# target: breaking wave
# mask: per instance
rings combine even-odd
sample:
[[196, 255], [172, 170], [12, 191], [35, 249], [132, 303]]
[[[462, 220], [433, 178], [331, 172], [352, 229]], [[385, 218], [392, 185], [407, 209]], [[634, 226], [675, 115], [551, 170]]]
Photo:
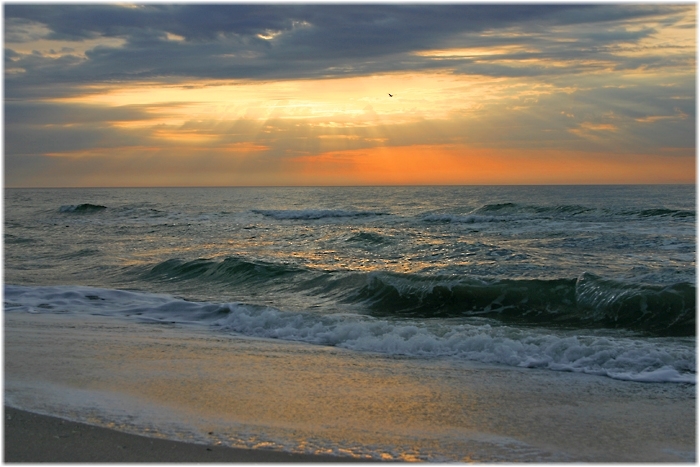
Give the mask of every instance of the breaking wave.
[[367, 283], [352, 295], [352, 300], [365, 302], [376, 314], [427, 317], [483, 316], [500, 320], [504, 322], [564, 327], [623, 329], [659, 336], [694, 336], [696, 331], [696, 288], [693, 284], [681, 283], [665, 286], [630, 284], [605, 279], [586, 273], [575, 279], [536, 280], [532, 279], [481, 281], [476, 279], [429, 277], [383, 273], [369, 275]]
[[273, 294], [282, 288], [317, 296], [331, 297], [339, 302], [354, 305], [376, 317], [442, 318], [478, 316], [492, 318], [503, 322], [555, 327], [594, 329], [621, 329], [645, 333], [654, 336], [694, 336], [696, 332], [696, 286], [685, 282], [664, 286], [620, 282], [585, 273], [578, 278], [544, 279], [505, 279], [488, 281], [470, 277], [383, 272], [318, 271], [292, 265], [250, 261], [243, 258], [230, 257], [222, 260], [200, 259], [188, 262], [172, 259], [156, 265], [142, 275], [142, 279], [160, 281], [198, 281], [223, 284], [229, 287], [255, 287]]
[[5, 285], [4, 308], [8, 313], [84, 313], [122, 317], [143, 322], [205, 325], [215, 332], [237, 333], [248, 336], [296, 341], [319, 345], [336, 346], [352, 350], [416, 357], [446, 357], [513, 366], [587, 373], [634, 381], [675, 382], [695, 383], [696, 368], [694, 344], [668, 341], [649, 342], [632, 338], [586, 335], [559, 335], [540, 329], [519, 329], [508, 326], [462, 324], [454, 325], [428, 321], [392, 320], [348, 313], [327, 315], [285, 312], [272, 307], [235, 303], [192, 302], [165, 295], [75, 286], [53, 287], [32, 287]]

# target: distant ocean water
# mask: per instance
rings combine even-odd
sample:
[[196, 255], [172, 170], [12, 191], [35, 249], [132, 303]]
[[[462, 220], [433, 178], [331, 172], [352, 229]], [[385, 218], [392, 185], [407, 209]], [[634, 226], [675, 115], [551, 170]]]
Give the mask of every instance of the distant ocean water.
[[173, 322], [199, 326], [214, 334], [225, 333], [425, 359], [446, 358], [510, 366], [585, 373], [624, 380], [670, 383], [696, 381], [695, 186], [420, 187], [290, 188], [38, 189], [5, 189], [4, 312], [95, 314], [140, 322]]

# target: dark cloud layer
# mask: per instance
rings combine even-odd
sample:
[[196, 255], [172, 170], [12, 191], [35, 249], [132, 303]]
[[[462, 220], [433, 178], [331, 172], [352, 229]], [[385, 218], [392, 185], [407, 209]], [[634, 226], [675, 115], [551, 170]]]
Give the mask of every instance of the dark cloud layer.
[[[148, 5], [132, 8], [110, 5], [55, 5], [5, 4], [6, 52], [5, 69], [22, 71], [5, 77], [9, 96], [27, 94], [29, 86], [40, 86], [46, 83], [73, 83], [170, 77], [192, 78], [247, 79], [312, 78], [369, 74], [379, 72], [444, 68], [463, 73], [512, 76], [541, 74], [546, 70], [535, 67], [524, 69], [505, 66], [486, 66], [468, 59], [443, 60], [418, 56], [415, 52], [444, 48], [503, 45], [508, 44], [535, 45], [540, 50], [531, 57], [570, 59], [575, 56], [601, 52], [622, 42], [634, 42], [649, 35], [651, 30], [628, 31], [614, 27], [615, 22], [672, 14], [685, 6], [641, 5], [461, 5], [294, 5], [233, 4], [225, 5]], [[19, 33], [30, 25], [43, 25], [45, 39], [77, 42], [96, 38], [117, 38], [126, 42], [120, 47], [98, 46], [86, 52], [86, 58], [75, 55], [49, 56], [39, 54], [17, 54], [15, 50], [22, 41], [33, 37]], [[559, 42], [552, 31], [557, 28], [592, 24], [601, 26], [594, 32], [575, 35], [576, 45]], [[509, 31], [507, 37], [492, 33], [499, 31]], [[620, 66], [642, 66], [628, 63]]]

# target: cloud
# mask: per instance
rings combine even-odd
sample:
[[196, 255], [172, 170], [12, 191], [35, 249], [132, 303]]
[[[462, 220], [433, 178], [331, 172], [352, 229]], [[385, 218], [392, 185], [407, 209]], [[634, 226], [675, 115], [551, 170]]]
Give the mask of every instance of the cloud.
[[[580, 66], [572, 60], [608, 51], [622, 43], [637, 43], [655, 33], [653, 28], [644, 26], [626, 27], [624, 22], [653, 21], [660, 16], [677, 15], [692, 6], [604, 5], [348, 5], [243, 5], [146, 5], [140, 8], [125, 8], [114, 5], [49, 5], [15, 4], [5, 6], [6, 49], [12, 50], [11, 69], [23, 69], [22, 77], [7, 74], [9, 92], [21, 94], [24, 87], [48, 83], [68, 83], [155, 78], [271, 79], [352, 76], [383, 72], [452, 69], [458, 72], [499, 76], [529, 76], [561, 72], [561, 68], [542, 66], [546, 61], [567, 60], [572, 73]], [[536, 66], [515, 66], [492, 60], [445, 59], [419, 56], [416, 52], [433, 49], [476, 46], [485, 47], [505, 44], [530, 44], [530, 54], [503, 56], [500, 60], [546, 60]], [[23, 43], [41, 39], [51, 41], [98, 41], [80, 60], [76, 54], [16, 53]], [[627, 68], [646, 65], [628, 60], [620, 66]], [[105, 45], [116, 38], [122, 40], [121, 46]]]
[[[221, 184], [234, 172], [253, 174], [250, 183], [275, 184], [296, 160], [312, 165], [335, 154], [381, 154], [389, 165], [391, 151], [420, 146], [416, 159], [445, 144], [473, 150], [560, 151], [583, 163], [585, 153], [630, 155], [685, 154], [695, 148], [695, 6], [688, 4], [491, 5], [459, 4], [277, 4], [140, 4], [5, 4], [5, 133], [6, 179], [15, 184], [48, 183], [55, 170], [70, 174], [71, 183], [113, 183], [102, 172], [147, 180], [148, 171], [167, 166], [169, 171], [159, 173], [163, 184], [182, 184], [200, 170], [199, 184], [209, 179]], [[445, 160], [458, 156], [456, 149]]]
[[127, 121], [152, 118], [147, 111], [147, 107], [134, 105], [111, 108], [106, 108], [101, 106], [80, 104], [69, 104], [53, 102], [26, 102], [10, 101], [5, 103], [4, 108], [5, 118], [14, 125], [30, 124], [35, 126], [54, 124], [59, 121], [66, 125], [104, 122]]

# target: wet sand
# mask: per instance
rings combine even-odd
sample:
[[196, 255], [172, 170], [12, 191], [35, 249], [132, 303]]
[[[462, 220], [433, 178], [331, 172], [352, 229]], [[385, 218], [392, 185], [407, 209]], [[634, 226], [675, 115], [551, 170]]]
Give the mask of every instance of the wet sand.
[[345, 457], [289, 453], [256, 449], [240, 449], [218, 446], [211, 446], [139, 436], [99, 427], [5, 407], [5, 427], [4, 462], [91, 462], [96, 463], [119, 462], [185, 462], [189, 463], [212, 462], [240, 462], [244, 463], [275, 462], [291, 463], [296, 462], [361, 462], [363, 460]]
[[240, 338], [190, 330], [178, 326], [137, 324], [98, 316], [5, 313], [5, 405], [87, 423], [83, 425], [8, 410], [6, 422], [6, 461], [175, 462], [340, 462], [371, 456], [375, 460], [406, 460], [500, 462], [695, 462], [695, 389], [694, 385], [633, 383], [579, 374], [406, 358], [389, 358], [328, 347]]
[[42, 462], [82, 462], [101, 463], [124, 462], [177, 462], [198, 463], [209, 462], [222, 463], [226, 462], [257, 463], [280, 462], [284, 463], [341, 462], [357, 462], [362, 460], [344, 457], [323, 455], [310, 455], [260, 450], [251, 450], [196, 444], [139, 436], [99, 427], [5, 407], [4, 412], [4, 463], [25, 462], [31, 463]]

